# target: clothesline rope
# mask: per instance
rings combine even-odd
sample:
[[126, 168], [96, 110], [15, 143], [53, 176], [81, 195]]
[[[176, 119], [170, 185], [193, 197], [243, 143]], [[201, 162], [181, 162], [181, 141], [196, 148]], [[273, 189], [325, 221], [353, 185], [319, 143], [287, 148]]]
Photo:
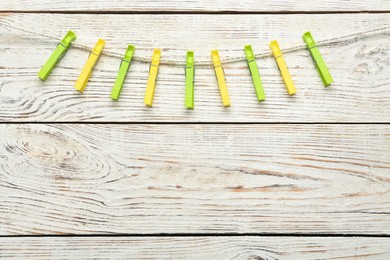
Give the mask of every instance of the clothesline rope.
[[[329, 39], [317, 41], [316, 46], [325, 46], [349, 40], [355, 38], [361, 38], [380, 33], [389, 30], [390, 26], [386, 26], [366, 31], [359, 32]], [[12, 29], [17, 30], [36, 36], [40, 36], [44, 38], [50, 39], [59, 43], [62, 39], [42, 33], [37, 32], [22, 28], [6, 24], [2, 24], [6, 27]], [[185, 66], [185, 60], [173, 60], [161, 58], [160, 64], [165, 65], [181, 66]], [[303, 44], [285, 48], [282, 49], [283, 53], [289, 53], [305, 49], [307, 48], [307, 45], [303, 43]], [[247, 61], [244, 55], [236, 57], [224, 57], [223, 62], [225, 64], [229, 63], [233, 63], [241, 61]], [[73, 42], [71, 46], [90, 52], [93, 47], [81, 43]], [[123, 53], [105, 50], [102, 54], [108, 56], [123, 59]], [[194, 62], [196, 66], [212, 66], [213, 64], [211, 60], [201, 61], [198, 60]], [[150, 63], [150, 57], [141, 56], [133, 55], [133, 59], [141, 62]], [[272, 57], [271, 52], [264, 52], [260, 53], [256, 53], [255, 56], [257, 58]]]

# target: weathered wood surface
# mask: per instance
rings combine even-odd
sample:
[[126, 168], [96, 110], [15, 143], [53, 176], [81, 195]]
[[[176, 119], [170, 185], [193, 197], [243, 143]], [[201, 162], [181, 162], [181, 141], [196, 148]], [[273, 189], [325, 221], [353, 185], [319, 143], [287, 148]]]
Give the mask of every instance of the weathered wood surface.
[[[122, 237], [0, 237], [0, 258], [47, 259], [72, 258], [154, 259], [390, 259], [389, 237], [320, 237], [327, 234], [390, 235], [390, 125], [276, 124], [263, 125], [91, 124], [22, 124], [33, 121], [56, 122], [329, 122], [390, 122], [389, 31], [367, 38], [356, 38], [320, 48], [336, 81], [330, 89], [323, 88], [308, 52], [304, 50], [284, 54], [299, 92], [293, 99], [287, 96], [274, 61], [271, 57], [257, 60], [268, 100], [264, 103], [257, 104], [246, 61], [224, 65], [233, 107], [223, 110], [212, 67], [197, 68], [195, 111], [184, 110], [184, 71], [182, 67], [161, 66], [154, 109], [144, 108], [143, 101], [149, 64], [137, 62], [132, 64], [121, 99], [117, 104], [108, 98], [119, 66], [119, 59], [105, 56], [99, 62], [84, 95], [76, 94], [73, 85], [88, 55], [87, 51], [73, 48], [61, 62], [47, 82], [41, 83], [35, 74], [58, 43], [5, 27], [9, 25], [60, 37], [70, 28], [78, 34], [78, 42], [93, 46], [99, 36], [107, 40], [106, 50], [123, 53], [128, 42], [137, 46], [136, 54], [149, 58], [155, 46], [163, 49], [163, 59], [184, 60], [186, 49], [194, 49], [198, 60], [208, 60], [210, 49], [220, 49], [221, 58], [243, 55], [243, 45], [252, 44], [256, 52], [268, 51], [268, 42], [277, 38], [283, 48], [301, 44], [301, 33], [311, 30], [317, 41], [390, 25], [390, 2], [385, 0], [371, 1], [305, 1], [291, 0], [277, 1], [233, 0], [189, 1], [168, 0], [162, 1], [135, 0], [131, 1], [74, 1], [2, 0], [0, 4], [0, 91], [0, 121], [17, 124], [0, 124], [0, 236], [68, 234], [122, 234]], [[206, 234], [211, 236], [177, 237], [130, 237], [126, 234], [162, 234]], [[227, 233], [248, 234], [280, 234], [280, 236], [219, 236]], [[319, 237], [288, 237], [289, 234], [315, 234]], [[219, 12], [240, 13], [235, 15], [214, 15]], [[157, 14], [117, 15], [136, 12]], [[334, 12], [349, 12], [349, 14], [328, 14]], [[364, 11], [388, 13], [369, 14]], [[190, 15], [203, 12], [209, 15]]]
[[0, 258], [14, 257], [24, 259], [102, 259], [224, 259], [244, 259], [248, 260], [271, 259], [362, 259], [390, 259], [390, 238], [366, 238], [354, 237], [350, 238], [338, 237], [321, 238], [317, 237], [30, 237], [21, 239], [9, 237], [10, 238], [0, 238]]
[[4, 124], [0, 126], [0, 235], [45, 234], [80, 234], [127, 233], [131, 234], [156, 233], [237, 233], [390, 234], [390, 125], [116, 125], [104, 124], [78, 125]]
[[242, 12], [292, 12], [313, 11], [317, 12], [336, 11], [390, 11], [390, 2], [385, 0], [366, 1], [364, 0], [349, 0], [337, 1], [327, 0], [311, 1], [309, 5], [307, 1], [295, 0], [284, 0], [280, 1], [264, 0], [260, 2], [255, 0], [243, 0], [239, 2], [232, 0], [193, 0], [189, 1], [177, 0], [165, 0], [161, 1], [139, 0], [126, 1], [116, 0], [107, 1], [103, 0], [85, 0], [81, 1], [73, 0], [66, 1], [18, 0], [1, 0], [0, 5], [0, 11], [74, 11], [78, 12], [87, 11], [97, 11], [102, 12], [106, 11], [125, 12], [199, 12], [221, 11]]
[[[390, 16], [386, 14], [362, 14], [238, 15], [141, 15], [19, 14], [0, 14], [0, 120], [13, 122], [32, 121], [137, 122], [141, 121], [152, 122], [236, 122], [240, 121], [251, 122], [390, 122], [390, 97], [389, 54], [390, 39], [388, 31], [373, 37], [348, 40], [320, 48], [336, 81], [328, 90], [323, 87], [308, 51], [304, 50], [284, 54], [298, 91], [296, 97], [288, 97], [275, 62], [271, 57], [257, 60], [268, 100], [263, 103], [257, 103], [249, 71], [244, 61], [224, 66], [232, 104], [231, 108], [226, 109], [222, 106], [213, 68], [208, 67], [196, 69], [195, 111], [184, 110], [184, 71], [183, 67], [161, 66], [157, 86], [153, 109], [146, 108], [143, 103], [149, 64], [134, 62], [131, 66], [120, 101], [116, 103], [110, 100], [109, 94], [116, 77], [120, 62], [118, 58], [103, 56], [99, 62], [83, 95], [76, 92], [73, 86], [88, 56], [88, 52], [73, 48], [66, 55], [47, 82], [43, 83], [37, 78], [37, 72], [58, 43], [15, 30], [6, 29], [5, 24], [60, 37], [70, 28], [78, 34], [78, 42], [93, 46], [99, 36], [107, 40], [106, 50], [123, 53], [128, 42], [137, 46], [136, 54], [149, 58], [154, 47], [163, 48], [162, 59], [184, 60], [187, 48], [194, 49], [198, 60], [208, 60], [211, 49], [218, 48], [222, 59], [229, 56], [244, 56], [242, 47], [246, 44], [252, 44], [256, 52], [268, 51], [268, 42], [273, 39], [278, 39], [282, 48], [302, 44], [301, 36], [306, 30], [311, 30], [317, 41], [378, 28], [390, 23]], [[33, 5], [34, 1], [18, 2]]]

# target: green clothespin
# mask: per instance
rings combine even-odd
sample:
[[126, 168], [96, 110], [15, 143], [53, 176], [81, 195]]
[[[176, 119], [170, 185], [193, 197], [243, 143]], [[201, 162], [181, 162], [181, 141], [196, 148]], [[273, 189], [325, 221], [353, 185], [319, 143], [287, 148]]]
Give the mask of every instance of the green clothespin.
[[71, 42], [75, 40], [77, 38], [76, 34], [71, 31], [68, 31], [68, 32], [61, 42], [59, 43], [54, 51], [41, 69], [38, 75], [41, 80], [45, 81], [61, 58], [64, 56], [71, 45]]
[[244, 49], [246, 55], [248, 66], [250, 70], [252, 77], [257, 97], [258, 101], [260, 102], [265, 100], [265, 95], [261, 79], [258, 68], [253, 51], [251, 45], [247, 45]]
[[111, 95], [112, 100], [118, 101], [128, 70], [130, 66], [130, 64], [133, 54], [135, 50], [135, 47], [129, 44], [125, 54], [125, 55], [121, 62], [119, 71], [114, 85], [112, 90]]
[[331, 85], [334, 81], [329, 71], [323, 58], [322, 57], [310, 32], [305, 32], [302, 37], [310, 51], [313, 60], [315, 64], [317, 70], [325, 87]]
[[186, 62], [185, 74], [186, 76], [186, 86], [185, 101], [185, 105], [187, 109], [194, 109], [194, 78], [195, 74], [194, 63], [194, 52], [192, 51], [187, 51]]

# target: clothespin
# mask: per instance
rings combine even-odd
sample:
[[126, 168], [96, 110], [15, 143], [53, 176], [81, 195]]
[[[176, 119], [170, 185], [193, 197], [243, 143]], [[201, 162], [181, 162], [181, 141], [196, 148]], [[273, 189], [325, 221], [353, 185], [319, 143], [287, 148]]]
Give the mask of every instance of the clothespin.
[[258, 101], [260, 102], [265, 100], [265, 94], [263, 88], [261, 79], [258, 68], [252, 48], [250, 45], [246, 45], [244, 49], [246, 55], [248, 67], [249, 67], [252, 77], [257, 97]]
[[215, 50], [211, 51], [212, 60], [214, 65], [215, 72], [217, 79], [220, 92], [222, 98], [222, 102], [224, 107], [230, 107], [230, 105], [231, 105], [227, 87], [223, 68], [221, 62], [218, 52], [218, 50]]
[[112, 100], [118, 101], [128, 70], [130, 66], [130, 64], [133, 54], [135, 50], [135, 47], [129, 44], [125, 54], [125, 55], [121, 62], [118, 74], [112, 90], [111, 95]]
[[105, 44], [105, 42], [103, 39], [99, 39], [96, 44], [94, 48], [93, 48], [85, 65], [78, 79], [75, 84], [75, 89], [80, 92], [81, 92], [82, 94], [86, 87], [88, 81], [96, 64]]
[[194, 65], [194, 52], [192, 51], [187, 51], [186, 62], [186, 66], [185, 70], [186, 80], [185, 105], [187, 109], [194, 109], [194, 78], [195, 74]]
[[146, 92], [144, 100], [145, 105], [152, 107], [154, 95], [156, 84], [156, 80], [158, 73], [159, 65], [161, 54], [161, 50], [159, 49], [155, 49], [152, 56], [151, 64], [149, 70], [149, 76], [147, 84]]
[[270, 43], [270, 47], [272, 51], [280, 71], [288, 93], [290, 96], [296, 94], [296, 90], [287, 66], [279, 46], [277, 41], [275, 40]]
[[315, 64], [317, 70], [325, 87], [331, 85], [334, 81], [330, 73], [322, 56], [319, 51], [313, 38], [310, 32], [305, 32], [302, 37], [308, 48], [311, 54], [311, 56]]
[[56, 48], [44, 65], [39, 72], [38, 75], [41, 80], [45, 81], [59, 61], [66, 53], [70, 46], [71, 46], [71, 42], [75, 40], [77, 37], [75, 33], [71, 31], [68, 31], [68, 32], [62, 40], [57, 46]]

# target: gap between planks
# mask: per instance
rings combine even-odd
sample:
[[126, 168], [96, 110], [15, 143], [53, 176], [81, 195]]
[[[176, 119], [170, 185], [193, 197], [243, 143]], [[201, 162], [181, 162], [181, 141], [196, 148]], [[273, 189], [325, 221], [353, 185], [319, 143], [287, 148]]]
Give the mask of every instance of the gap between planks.
[[33, 235], [29, 234], [23, 235], [0, 235], [0, 238], [14, 238], [45, 237], [362, 237], [385, 238], [390, 238], [390, 234], [363, 234], [359, 233], [343, 234], [322, 233], [324, 234], [298, 233], [232, 233], [226, 232], [228, 233], [154, 233], [156, 234], [150, 233], [137, 234], [125, 233], [101, 234], [41, 234]]
[[38, 125], [61, 124], [78, 125], [76, 124], [87, 125], [92, 125], [90, 124], [99, 125], [389, 125], [390, 122], [196, 122], [166, 121], [162, 122], [158, 121], [127, 121], [122, 122], [114, 121], [110, 122], [100, 121], [30, 121], [20, 121], [12, 122], [0, 121], [0, 125], [21, 125], [25, 124]]
[[349, 11], [345, 10], [337, 11], [81, 11], [73, 10], [69, 11], [65, 10], [46, 10], [37, 11], [33, 10], [29, 11], [23, 10], [0, 10], [0, 13], [30, 14], [100, 14], [104, 15], [115, 14], [148, 15], [146, 14], [161, 15], [165, 15], [169, 14], [174, 15], [233, 15], [278, 15], [301, 14], [359, 14], [366, 13], [371, 14], [386, 13], [390, 13], [390, 10], [379, 10], [357, 11]]

